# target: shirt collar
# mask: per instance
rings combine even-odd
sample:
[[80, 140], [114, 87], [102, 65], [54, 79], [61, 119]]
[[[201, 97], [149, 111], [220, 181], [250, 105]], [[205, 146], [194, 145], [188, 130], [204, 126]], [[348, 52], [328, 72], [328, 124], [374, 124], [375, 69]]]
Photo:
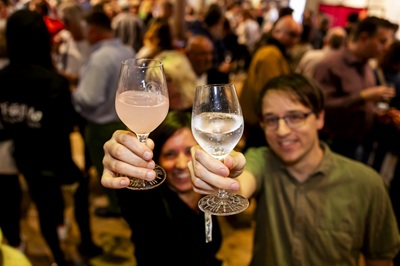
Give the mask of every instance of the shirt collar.
[[328, 145], [324, 142], [320, 141], [320, 147], [322, 148], [323, 152], [323, 157], [320, 163], [317, 167], [314, 172], [310, 177], [317, 176], [327, 176], [331, 172], [332, 166], [332, 152]]
[[98, 42], [92, 45], [92, 51], [95, 51], [99, 49], [100, 47], [108, 45], [114, 46], [122, 42], [119, 40], [121, 39], [115, 38], [111, 39], [106, 39]]
[[[306, 183], [310, 180], [319, 177], [328, 176], [332, 170], [332, 163], [333, 165], [332, 158], [332, 152], [328, 145], [324, 142], [320, 140], [320, 147], [322, 148], [323, 152], [323, 157], [320, 163], [315, 170], [305, 182]], [[280, 168], [287, 172], [286, 166], [282, 163], [282, 161], [272, 152], [273, 154], [274, 164], [278, 166]]]
[[277, 47], [281, 52], [284, 56], [286, 59], [288, 56], [285, 46], [281, 44], [278, 40], [272, 37], [270, 37], [267, 41], [267, 45], [273, 45]]
[[343, 49], [344, 56], [344, 60], [348, 65], [353, 66], [363, 66], [368, 62], [365, 62], [359, 59], [347, 48], [343, 48], [344, 50]]

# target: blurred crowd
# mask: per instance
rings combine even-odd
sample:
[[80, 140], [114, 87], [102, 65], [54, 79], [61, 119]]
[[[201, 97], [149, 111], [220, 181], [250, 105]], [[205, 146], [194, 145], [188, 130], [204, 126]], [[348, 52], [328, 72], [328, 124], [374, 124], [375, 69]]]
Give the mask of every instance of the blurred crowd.
[[[93, 242], [90, 227], [88, 179], [90, 167], [95, 167], [99, 180], [103, 172], [103, 144], [111, 138], [115, 131], [126, 129], [115, 112], [115, 95], [121, 61], [131, 57], [156, 59], [163, 62], [168, 84], [170, 111], [191, 112], [195, 86], [207, 84], [236, 82], [239, 76], [243, 85], [239, 94], [245, 122], [243, 142], [240, 148], [243, 152], [252, 147], [267, 146], [256, 108], [260, 91], [267, 82], [276, 77], [292, 73], [298, 73], [318, 83], [326, 95], [325, 126], [319, 131], [320, 137], [335, 152], [373, 167], [382, 177], [387, 187], [396, 218], [400, 221], [400, 99], [400, 41], [395, 38], [399, 26], [385, 19], [352, 13], [348, 16], [347, 25], [332, 27], [331, 16], [306, 10], [300, 23], [293, 18], [293, 10], [287, 6], [281, 6], [274, 1], [261, 1], [259, 6], [253, 6], [250, 1], [218, 1], [200, 8], [191, 6], [188, 1], [148, 0], [0, 0], [0, 175], [4, 182], [0, 187], [0, 227], [9, 246], [22, 250], [24, 246], [19, 227], [21, 195], [19, 176], [23, 175], [28, 184], [32, 199], [38, 207], [41, 231], [58, 266], [68, 265], [60, 245], [66, 225], [61, 186], [78, 183], [75, 193], [75, 215], [81, 235], [80, 254], [89, 258], [101, 254], [103, 250]], [[80, 170], [72, 159], [69, 133], [78, 131], [85, 143], [85, 168]], [[115, 189], [104, 188], [110, 205], [95, 210], [95, 215], [108, 218], [121, 217], [121, 209]]]

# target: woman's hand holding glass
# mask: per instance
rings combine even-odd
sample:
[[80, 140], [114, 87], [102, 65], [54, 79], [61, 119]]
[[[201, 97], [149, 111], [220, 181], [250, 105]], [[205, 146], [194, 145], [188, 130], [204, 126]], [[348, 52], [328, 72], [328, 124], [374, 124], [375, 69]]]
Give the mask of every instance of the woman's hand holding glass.
[[[156, 172], [154, 170], [155, 164], [153, 160], [153, 153], [154, 143], [151, 139], [147, 139], [146, 145], [143, 145], [132, 132], [120, 130], [115, 132], [110, 140], [105, 143], [104, 148], [105, 155], [103, 161], [104, 169], [101, 182], [104, 187], [116, 189], [129, 187], [130, 180], [127, 176], [135, 176], [133, 177], [149, 181], [154, 180], [156, 176]], [[127, 175], [122, 177], [121, 175]]]
[[[145, 143], [149, 134], [160, 125], [167, 115], [169, 106], [169, 101], [167, 83], [162, 62], [146, 58], [140, 59], [131, 58], [122, 62], [116, 96], [115, 106], [117, 114], [123, 123], [131, 130], [135, 133], [140, 142]], [[160, 166], [156, 165], [155, 168], [157, 175], [155, 179], [151, 181], [140, 179], [130, 176], [130, 183], [127, 188], [135, 190], [145, 190], [154, 188], [162, 184], [166, 178], [166, 173]]]

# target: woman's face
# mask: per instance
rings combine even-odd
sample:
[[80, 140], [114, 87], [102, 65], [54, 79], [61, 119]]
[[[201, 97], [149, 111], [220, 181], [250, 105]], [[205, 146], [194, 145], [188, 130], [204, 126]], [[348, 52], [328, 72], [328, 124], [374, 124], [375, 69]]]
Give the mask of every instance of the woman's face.
[[160, 156], [159, 161], [160, 166], [164, 169], [167, 175], [166, 180], [171, 188], [181, 193], [192, 191], [192, 185], [190, 175], [187, 164], [191, 159], [190, 148], [197, 144], [189, 128], [182, 128], [174, 133], [165, 143], [162, 148]]

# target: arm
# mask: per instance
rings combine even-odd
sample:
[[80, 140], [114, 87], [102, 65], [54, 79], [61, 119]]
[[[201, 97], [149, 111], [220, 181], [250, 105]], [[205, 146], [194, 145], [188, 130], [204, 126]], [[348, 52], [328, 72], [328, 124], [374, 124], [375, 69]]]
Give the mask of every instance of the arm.
[[218, 189], [225, 189], [231, 191], [237, 191], [245, 197], [250, 197], [255, 192], [256, 186], [256, 181], [254, 177], [250, 172], [244, 171], [244, 167], [246, 161], [242, 153], [240, 153], [233, 151], [225, 158], [223, 162], [217, 160], [208, 154], [198, 146], [194, 146], [191, 150], [192, 158], [188, 165], [192, 177], [192, 181], [195, 191], [202, 194], [208, 194], [212, 193]]
[[392, 261], [390, 260], [367, 260], [365, 261], [366, 265], [367, 266], [390, 266], [392, 265]]
[[316, 64], [314, 72], [314, 79], [319, 83], [321, 87], [324, 91], [326, 95], [326, 109], [341, 109], [363, 103], [363, 99], [361, 96], [359, 91], [355, 91], [350, 93], [346, 95], [343, 93], [345, 90], [342, 85], [341, 78], [335, 71], [333, 66], [331, 66], [324, 60], [323, 60]]
[[391, 265], [392, 260], [400, 250], [400, 236], [395, 216], [389, 196], [385, 185], [381, 177], [378, 173], [374, 172], [371, 176], [370, 180], [368, 180], [368, 172], [363, 175], [364, 184], [368, 184], [368, 191], [369, 195], [367, 201], [365, 216], [364, 215], [365, 225], [363, 243], [361, 250], [364, 256], [367, 265], [370, 266]]
[[329, 109], [341, 109], [362, 104], [365, 102], [370, 101], [374, 102], [382, 100], [385, 98], [392, 99], [395, 95], [395, 91], [389, 87], [383, 86], [376, 86], [365, 88], [354, 88], [350, 90], [345, 88], [345, 82], [340, 75], [340, 70], [336, 70], [334, 66], [330, 66], [324, 59], [315, 66], [314, 78], [321, 86], [325, 92], [327, 97], [326, 106]]
[[[105, 143], [104, 148], [105, 155], [103, 161], [104, 170], [102, 175], [101, 182], [104, 187], [117, 189], [127, 187], [129, 184], [129, 179], [125, 176], [129, 176], [149, 180], [153, 180], [156, 176], [154, 169], [155, 165], [154, 161], [152, 161], [154, 144], [152, 140], [148, 138], [146, 145], [141, 144], [134, 134], [128, 131], [117, 130], [113, 135], [111, 139]], [[119, 175], [126, 175], [120, 178]]]

